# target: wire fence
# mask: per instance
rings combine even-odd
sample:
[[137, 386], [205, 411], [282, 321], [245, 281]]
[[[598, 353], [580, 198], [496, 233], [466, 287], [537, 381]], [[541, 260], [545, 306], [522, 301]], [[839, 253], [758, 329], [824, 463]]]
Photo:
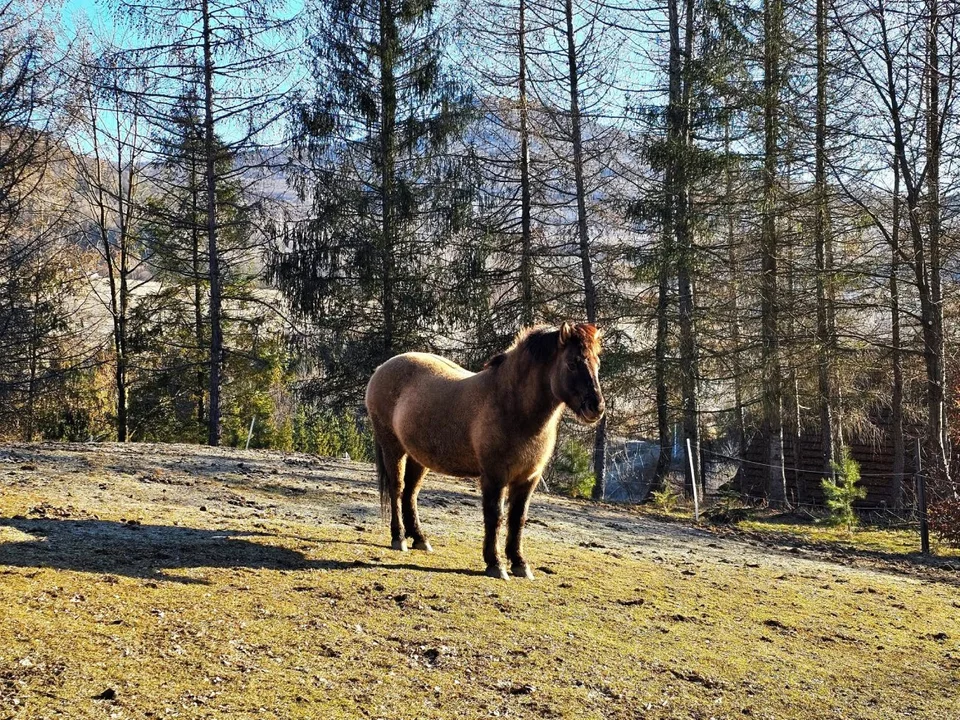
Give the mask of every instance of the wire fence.
[[[703, 490], [699, 499], [699, 509], [702, 514], [705, 508], [708, 515], [721, 504], [728, 505], [734, 500], [746, 506], [761, 507], [766, 503], [762, 497], [741, 493], [725, 493], [718, 490], [742, 474], [745, 467], [782, 470], [789, 477], [826, 477], [822, 470], [779, 466], [756, 460], [744, 458], [709, 448], [701, 448], [701, 486]], [[919, 534], [918, 543], [924, 553], [929, 552], [929, 533], [926, 521], [926, 504], [930, 491], [925, 475], [919, 471], [899, 472], [904, 492], [903, 507], [894, 507], [889, 503], [858, 500], [855, 505], [855, 512], [865, 524], [886, 529], [914, 532]], [[608, 454], [606, 499], [619, 502], [638, 503], [647, 500], [654, 485], [659, 449], [658, 444], [634, 442], [632, 449], [628, 443]], [[793, 515], [804, 515], [813, 521], [823, 520], [827, 513], [824, 503], [798, 497], [794, 493], [784, 510]], [[670, 485], [676, 490], [689, 496], [689, 484], [685, 453], [675, 448], [671, 458]], [[860, 479], [893, 482], [899, 474], [891, 472], [861, 472]], [[882, 482], [873, 482], [874, 487], [881, 486]], [[919, 458], [919, 449], [914, 458]]]

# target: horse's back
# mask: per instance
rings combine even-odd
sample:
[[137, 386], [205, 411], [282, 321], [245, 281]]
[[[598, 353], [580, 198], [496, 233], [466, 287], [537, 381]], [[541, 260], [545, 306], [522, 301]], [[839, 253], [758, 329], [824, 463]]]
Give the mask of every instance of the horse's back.
[[476, 375], [443, 356], [420, 352], [410, 352], [394, 357], [383, 365], [394, 363], [408, 367], [412, 372], [423, 373], [427, 376], [457, 380], [461, 380]]
[[479, 473], [470, 440], [472, 423], [482, 399], [477, 375], [442, 357], [426, 353], [406, 353], [390, 359], [376, 370], [367, 386], [366, 404], [376, 432], [388, 432], [399, 441], [405, 451], [424, 466], [452, 475], [474, 475]]
[[428, 385], [461, 380], [471, 377], [475, 375], [446, 358], [427, 353], [411, 352], [395, 356], [378, 367], [368, 383], [366, 396], [368, 407], [372, 399], [375, 403], [381, 399], [377, 396], [383, 393], [395, 397], [400, 393], [424, 384]]

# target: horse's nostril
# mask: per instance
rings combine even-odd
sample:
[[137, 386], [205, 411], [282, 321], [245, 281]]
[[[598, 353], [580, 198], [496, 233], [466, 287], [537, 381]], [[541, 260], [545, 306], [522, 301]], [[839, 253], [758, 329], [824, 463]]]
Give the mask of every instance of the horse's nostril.
[[605, 404], [602, 398], [595, 397], [585, 398], [582, 406], [584, 410], [591, 414], [598, 416], [603, 415]]

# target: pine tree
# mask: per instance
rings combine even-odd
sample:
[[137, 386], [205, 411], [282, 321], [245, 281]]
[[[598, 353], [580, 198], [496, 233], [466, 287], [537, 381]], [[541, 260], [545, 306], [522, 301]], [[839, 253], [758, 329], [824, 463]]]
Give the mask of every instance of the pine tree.
[[323, 367], [318, 394], [330, 402], [358, 403], [362, 387], [377, 364], [396, 352], [428, 346], [458, 312], [444, 294], [443, 269], [452, 260], [448, 245], [469, 218], [472, 193], [464, 165], [449, 151], [469, 120], [469, 95], [442, 69], [443, 33], [435, 22], [433, 2], [405, 4], [396, 0], [338, 0], [310, 6], [308, 40], [314, 87], [297, 101], [294, 120], [294, 184], [302, 199], [310, 204], [310, 216], [295, 222], [289, 238], [290, 252], [275, 256], [272, 274], [298, 314], [312, 325]]
[[[229, 348], [231, 316], [225, 306], [214, 307], [209, 265], [207, 183], [207, 147], [201, 102], [193, 87], [188, 86], [181, 96], [179, 110], [170, 118], [169, 126], [154, 139], [165, 161], [152, 173], [152, 183], [162, 190], [148, 201], [141, 236], [149, 264], [161, 289], [144, 302], [162, 323], [157, 332], [140, 336], [138, 365], [149, 367], [134, 390], [140, 410], [154, 416], [137, 419], [147, 433], [199, 443], [207, 439], [211, 414], [208, 353], [213, 326], [209, 316], [216, 311], [225, 342]], [[254, 216], [246, 202], [238, 179], [218, 182], [215, 208], [219, 229], [216, 253], [220, 263], [219, 284], [221, 294], [233, 301], [232, 308], [253, 295], [253, 279], [245, 270]], [[228, 179], [235, 164], [228, 145], [218, 141], [214, 144], [215, 175]], [[144, 398], [159, 395], [164, 387], [177, 401], [172, 404], [159, 404], [154, 413]], [[256, 317], [234, 316], [233, 323], [256, 323]], [[247, 355], [251, 348], [244, 342], [231, 349]]]
[[855, 500], [866, 498], [866, 489], [858, 485], [860, 478], [860, 471], [859, 464], [852, 458], [848, 447], [843, 447], [840, 462], [835, 462], [832, 469], [835, 479], [831, 477], [825, 478], [821, 481], [821, 487], [829, 514], [829, 520], [832, 525], [844, 525], [849, 531], [857, 524], [857, 516], [853, 507]]

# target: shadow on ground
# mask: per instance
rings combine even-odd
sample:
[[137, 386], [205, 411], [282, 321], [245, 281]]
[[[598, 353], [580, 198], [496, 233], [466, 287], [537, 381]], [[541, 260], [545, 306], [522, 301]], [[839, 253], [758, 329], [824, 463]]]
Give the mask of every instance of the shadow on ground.
[[[38, 518], [0, 518], [0, 527], [12, 528], [33, 537], [29, 539], [0, 542], [0, 566], [28, 568], [47, 568], [189, 583], [205, 583], [200, 579], [176, 574], [174, 571], [195, 568], [240, 568], [286, 570], [352, 570], [359, 569], [410, 570], [428, 572], [448, 572], [469, 575], [483, 574], [473, 570], [437, 568], [406, 563], [312, 559], [297, 550], [275, 546], [262, 541], [275, 536], [270, 533], [229, 529], [212, 530], [162, 525], [133, 525], [112, 521]], [[371, 545], [362, 540], [350, 544]], [[308, 541], [323, 545], [325, 541]]]
[[193, 578], [169, 575], [166, 571], [193, 568], [309, 569], [330, 568], [336, 563], [312, 560], [298, 551], [267, 544], [256, 539], [271, 537], [269, 533], [252, 532], [229, 529], [213, 530], [161, 525], [137, 525], [99, 520], [0, 518], [0, 526], [15, 529], [33, 538], [0, 544], [0, 565], [60, 569], [189, 582], [200, 582]]

